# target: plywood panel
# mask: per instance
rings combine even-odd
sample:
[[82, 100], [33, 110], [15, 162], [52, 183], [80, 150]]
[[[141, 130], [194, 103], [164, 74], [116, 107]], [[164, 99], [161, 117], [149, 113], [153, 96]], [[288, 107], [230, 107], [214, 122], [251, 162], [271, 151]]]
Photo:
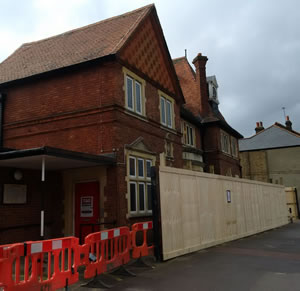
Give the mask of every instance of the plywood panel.
[[[286, 204], [286, 196], [283, 186], [242, 179], [166, 167], [160, 167], [160, 188], [161, 210], [163, 253], [163, 259], [168, 259], [204, 248], [280, 226], [288, 223], [288, 216]], [[231, 190], [231, 203], [227, 202], [226, 190]]]

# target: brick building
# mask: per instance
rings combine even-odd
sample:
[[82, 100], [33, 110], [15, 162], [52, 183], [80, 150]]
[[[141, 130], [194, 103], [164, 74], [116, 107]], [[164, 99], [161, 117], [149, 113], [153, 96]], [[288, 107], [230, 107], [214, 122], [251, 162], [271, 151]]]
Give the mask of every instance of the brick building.
[[183, 106], [185, 111], [189, 111], [193, 115], [196, 120], [194, 123], [194, 128], [198, 128], [199, 136], [199, 143], [201, 140], [201, 147], [203, 159], [204, 171], [222, 175], [241, 177], [241, 169], [239, 160], [238, 139], [243, 137], [228, 124], [218, 108], [219, 101], [218, 96], [218, 84], [215, 76], [206, 77], [206, 67], [207, 57], [199, 54], [192, 60], [195, 67], [195, 71], [191, 66], [185, 56], [174, 60], [173, 61], [184, 96], [186, 102]]
[[[18, 49], [0, 65], [0, 101], [1, 123], [0, 140], [1, 144], [0, 163], [1, 202], [0, 243], [38, 239], [42, 233], [45, 238], [71, 235], [82, 236], [92, 230], [91, 224], [109, 228], [114, 225], [127, 225], [136, 221], [148, 220], [152, 213], [150, 189], [150, 167], [162, 163], [173, 167], [203, 169], [202, 141], [201, 131], [203, 121], [188, 108], [183, 107], [185, 100], [162, 31], [154, 5], [150, 5], [131, 12], [39, 41], [25, 44]], [[226, 122], [216, 121], [215, 129]], [[45, 227], [40, 231], [40, 220]], [[203, 140], [207, 141], [208, 131]]]

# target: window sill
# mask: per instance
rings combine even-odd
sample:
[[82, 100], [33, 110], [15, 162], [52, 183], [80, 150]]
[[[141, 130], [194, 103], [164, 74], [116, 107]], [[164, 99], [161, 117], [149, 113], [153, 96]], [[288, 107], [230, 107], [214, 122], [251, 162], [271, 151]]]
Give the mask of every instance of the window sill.
[[233, 158], [231, 159], [239, 160], [239, 157], [234, 156], [226, 152], [222, 151], [221, 152], [221, 153], [228, 157]]
[[194, 146], [191, 146], [183, 144], [183, 151], [186, 152], [195, 153], [201, 155], [203, 154], [203, 151], [199, 149]]
[[134, 218], [138, 218], [149, 217], [153, 216], [152, 212], [150, 213], [140, 213], [136, 214], [132, 213], [129, 213], [128, 216], [129, 219]]
[[172, 128], [170, 128], [161, 124], [160, 128], [170, 132], [177, 135], [177, 130]]
[[125, 114], [126, 114], [141, 120], [145, 122], [148, 122], [148, 120], [146, 116], [142, 115], [139, 114], [134, 112], [135, 111], [130, 111], [129, 109], [125, 108]]

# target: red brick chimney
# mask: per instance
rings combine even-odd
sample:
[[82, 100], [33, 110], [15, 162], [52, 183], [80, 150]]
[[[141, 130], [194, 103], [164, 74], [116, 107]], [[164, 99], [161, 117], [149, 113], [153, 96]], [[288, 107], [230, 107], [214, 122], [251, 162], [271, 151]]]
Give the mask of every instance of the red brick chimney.
[[292, 129], [292, 123], [289, 118], [289, 116], [286, 116], [286, 120], [285, 125], [286, 123], [286, 128], [291, 131]]
[[206, 63], [208, 59], [206, 56], [202, 56], [202, 54], [200, 53], [194, 58], [193, 63], [196, 69], [196, 79], [197, 95], [193, 103], [193, 107], [197, 108], [201, 116], [201, 117], [205, 117], [211, 114], [211, 109], [208, 100], [208, 94], [206, 76]]
[[264, 130], [263, 124], [260, 120], [260, 122], [256, 122], [256, 129], [255, 127], [256, 134], [261, 131]]

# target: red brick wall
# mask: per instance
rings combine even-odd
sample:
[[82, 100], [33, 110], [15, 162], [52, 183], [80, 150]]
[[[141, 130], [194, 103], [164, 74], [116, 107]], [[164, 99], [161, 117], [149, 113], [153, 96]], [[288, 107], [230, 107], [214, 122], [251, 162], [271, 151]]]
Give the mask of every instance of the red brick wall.
[[[107, 214], [104, 222], [111, 222], [117, 220], [119, 226], [133, 222], [126, 219], [127, 209], [127, 201], [125, 195], [127, 191], [127, 186], [125, 181], [126, 169], [124, 162], [124, 145], [130, 144], [141, 136], [149, 150], [157, 153], [157, 158], [159, 162], [159, 153], [164, 152], [166, 135], [172, 141], [174, 150], [174, 159], [168, 164], [177, 167], [182, 167], [182, 153], [180, 129], [180, 112], [179, 107], [175, 105], [175, 124], [179, 134], [162, 128], [160, 123], [159, 98], [157, 89], [147, 81], [146, 86], [146, 119], [142, 120], [126, 113], [125, 105], [124, 76], [121, 64], [111, 62], [67, 73], [28, 82], [20, 85], [7, 88], [7, 100], [4, 121], [4, 146], [18, 149], [49, 146], [96, 154], [115, 152], [117, 153], [118, 166], [110, 168], [107, 173], [107, 184], [105, 188], [105, 195], [104, 210]], [[33, 197], [34, 205], [17, 206], [17, 217], [11, 223], [17, 225], [26, 212], [30, 213], [30, 223], [39, 222], [40, 208], [39, 195]], [[20, 232], [17, 240], [24, 240], [27, 235], [32, 239], [39, 239], [39, 228], [34, 228], [26, 234]], [[17, 237], [17, 230], [7, 241]], [[6, 207], [5, 215], [9, 215], [10, 207]], [[63, 193], [62, 189], [54, 194]], [[60, 197], [52, 201], [61, 201]], [[55, 204], [52, 209], [56, 209]]]
[[241, 171], [240, 166], [239, 159], [234, 158], [231, 156], [226, 154], [221, 151], [221, 141], [220, 128], [216, 126], [206, 126], [203, 136], [204, 149], [205, 149], [204, 157], [204, 161], [206, 165], [205, 171], [209, 172], [209, 165], [214, 165], [214, 170], [216, 174], [224, 175], [228, 174], [229, 169], [231, 169], [232, 177], [237, 175], [241, 177]]
[[[112, 122], [114, 117], [112, 105], [114, 104], [117, 97], [116, 91], [120, 85], [120, 66], [115, 63], [109, 63], [102, 66], [94, 66], [70, 73], [61, 74], [45, 79], [41, 79], [29, 82], [18, 86], [11, 87], [6, 90], [8, 96], [6, 104], [4, 120], [4, 146], [14, 148], [27, 148], [43, 146], [45, 145], [90, 153], [99, 153], [101, 146], [103, 146], [103, 139], [111, 149], [112, 139], [111, 135], [104, 132], [102, 124]], [[107, 132], [111, 133], [111, 129]]]
[[[45, 202], [45, 221], [46, 225], [45, 230], [45, 238], [52, 238], [62, 236], [63, 214], [63, 195], [61, 179], [60, 175], [56, 173], [50, 173], [46, 172], [46, 181], [43, 189], [40, 181], [41, 179], [41, 175], [40, 171], [26, 170], [22, 170], [23, 174], [23, 178], [20, 182], [16, 182], [13, 178], [14, 169], [8, 168], [0, 168], [0, 182], [1, 186], [0, 205], [0, 211], [1, 215], [0, 224], [0, 244], [24, 241], [29, 240], [36, 240], [40, 239], [40, 225], [41, 196], [44, 192]], [[3, 204], [3, 184], [17, 184], [15, 183], [27, 185], [27, 204]], [[13, 226], [15, 228], [8, 229]]]

